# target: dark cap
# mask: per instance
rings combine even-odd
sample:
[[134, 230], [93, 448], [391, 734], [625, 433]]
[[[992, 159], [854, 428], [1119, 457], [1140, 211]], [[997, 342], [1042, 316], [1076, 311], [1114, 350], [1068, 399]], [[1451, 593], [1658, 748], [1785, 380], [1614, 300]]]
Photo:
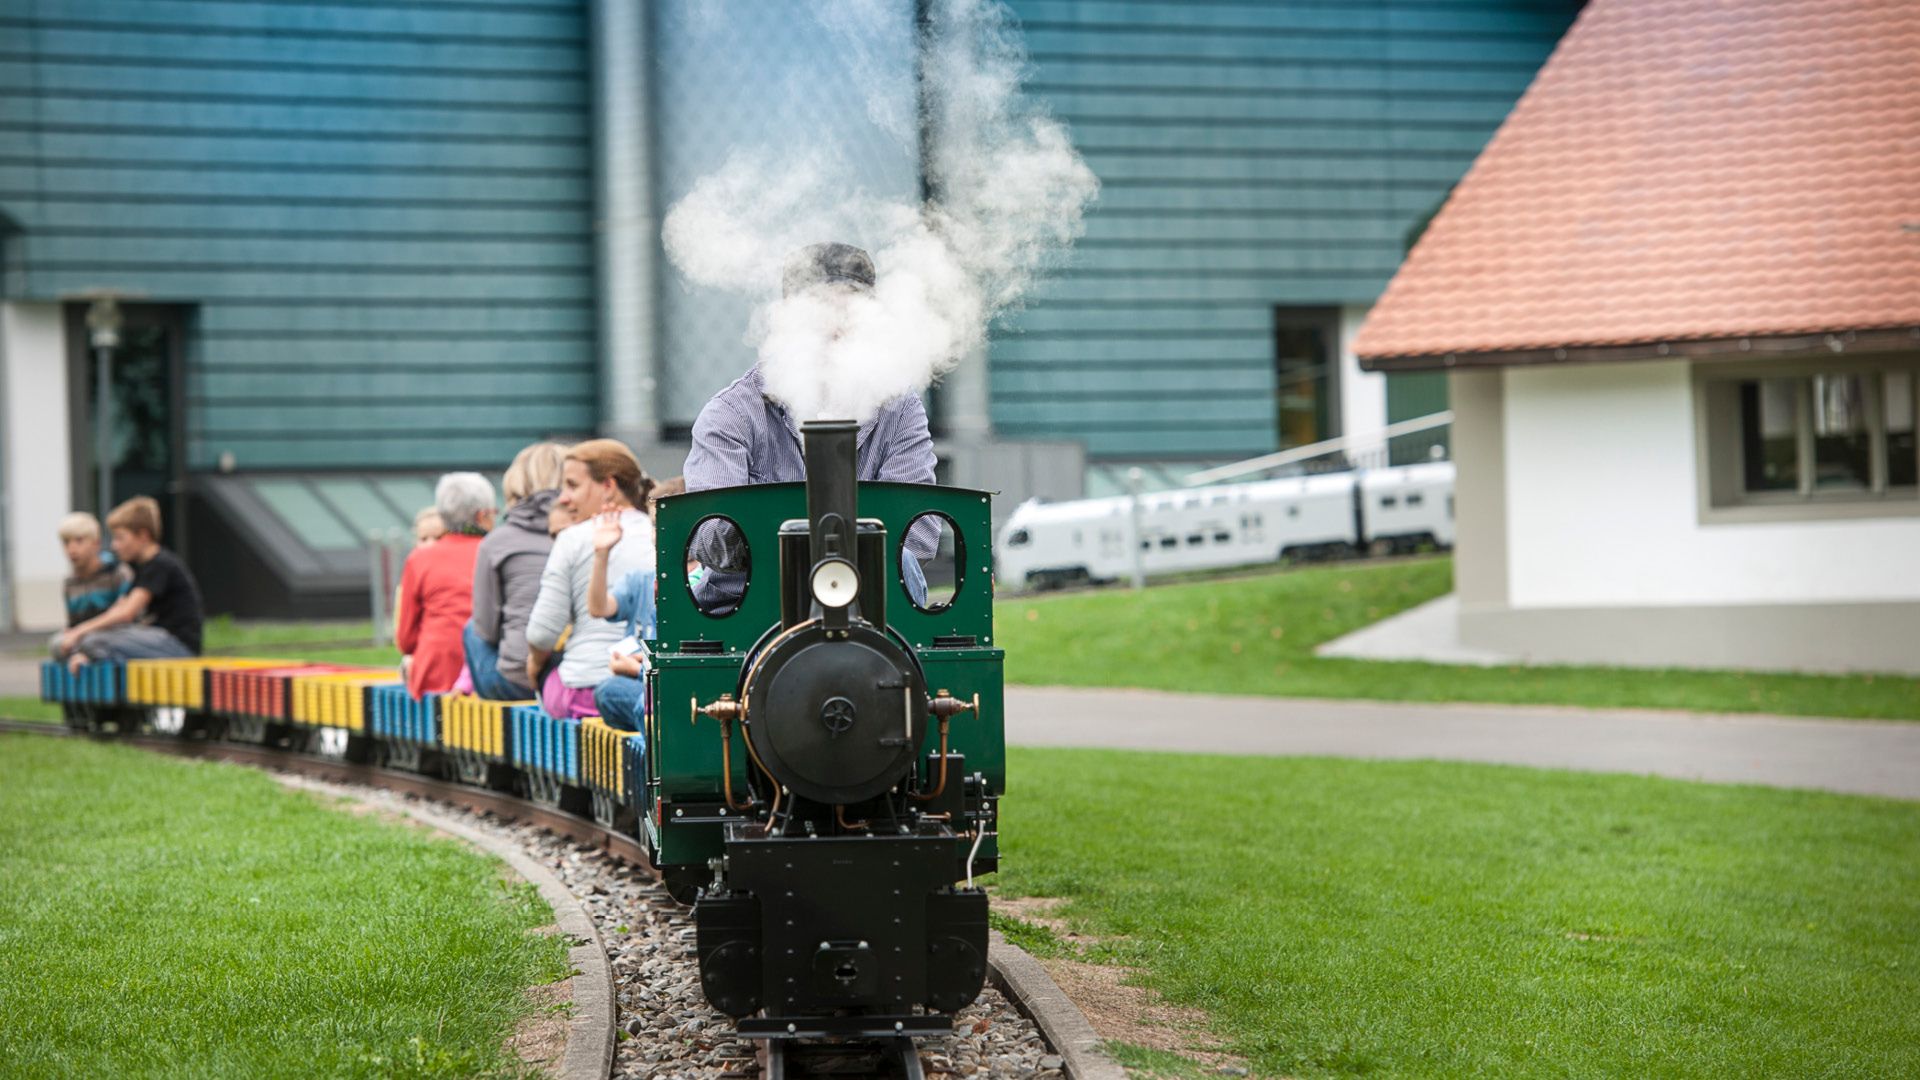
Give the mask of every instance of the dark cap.
[[823, 242], [803, 247], [788, 257], [783, 273], [783, 296], [792, 296], [816, 285], [834, 283], [845, 283], [864, 290], [871, 290], [875, 283], [875, 270], [871, 259], [865, 250], [843, 243]]

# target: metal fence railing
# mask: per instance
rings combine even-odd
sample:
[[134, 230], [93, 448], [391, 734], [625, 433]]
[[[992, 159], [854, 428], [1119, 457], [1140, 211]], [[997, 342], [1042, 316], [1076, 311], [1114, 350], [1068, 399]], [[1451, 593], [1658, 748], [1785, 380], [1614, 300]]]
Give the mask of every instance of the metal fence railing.
[[1287, 468], [1314, 471], [1325, 469], [1374, 468], [1411, 463], [1398, 458], [1414, 446], [1423, 448], [1412, 452], [1425, 454], [1424, 460], [1433, 458], [1431, 447], [1446, 447], [1445, 439], [1430, 435], [1414, 442], [1408, 439], [1449, 428], [1454, 415], [1448, 410], [1393, 424], [1362, 434], [1343, 436], [1196, 472], [1185, 478], [1185, 486], [1197, 486], [1268, 473]]
[[396, 526], [383, 530], [369, 530], [366, 535], [368, 556], [373, 645], [378, 646], [392, 642], [394, 634], [395, 607], [404, 562], [413, 545], [413, 537], [409, 532]]

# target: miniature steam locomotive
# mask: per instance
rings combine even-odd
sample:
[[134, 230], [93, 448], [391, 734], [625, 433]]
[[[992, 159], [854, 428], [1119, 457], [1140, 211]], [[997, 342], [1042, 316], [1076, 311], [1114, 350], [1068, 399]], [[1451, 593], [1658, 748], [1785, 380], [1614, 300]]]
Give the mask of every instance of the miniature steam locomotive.
[[[653, 683], [654, 804], [646, 826], [664, 870], [701, 886], [695, 910], [702, 983], [711, 1004], [738, 1019], [741, 1034], [758, 1037], [944, 1035], [951, 1013], [976, 998], [986, 974], [987, 899], [972, 879], [997, 865], [994, 825], [1004, 766], [1000, 651], [992, 647], [988, 495], [961, 489], [855, 482], [856, 426], [819, 422], [803, 427], [808, 483], [710, 491], [662, 502], [658, 530], [663, 567], [718, 516], [726, 516], [775, 565], [755, 564], [737, 609], [718, 617], [705, 613], [691, 590], [662, 586]], [[901, 574], [908, 532], [931, 513], [953, 538], [951, 600], [921, 603]]]
[[[952, 1013], [975, 999], [986, 975], [987, 903], [973, 878], [997, 868], [996, 809], [1005, 782], [1001, 651], [993, 647], [989, 495], [978, 490], [855, 481], [856, 427], [817, 423], [804, 430], [809, 482], [741, 487], [672, 496], [657, 504], [658, 567], [684, 566], [702, 529], [731, 529], [745, 565], [736, 602], [705, 608], [679, 574], [662, 574], [643, 735], [545, 714], [538, 702], [499, 702], [455, 694], [411, 698], [392, 670], [228, 657], [91, 663], [74, 675], [56, 663], [42, 668], [42, 697], [62, 703], [72, 725], [239, 741], [407, 769], [525, 795], [638, 836], [676, 899], [694, 903], [701, 978], [708, 999], [752, 1038], [946, 1034]], [[944, 541], [923, 573], [905, 574], [907, 535], [936, 525]]]

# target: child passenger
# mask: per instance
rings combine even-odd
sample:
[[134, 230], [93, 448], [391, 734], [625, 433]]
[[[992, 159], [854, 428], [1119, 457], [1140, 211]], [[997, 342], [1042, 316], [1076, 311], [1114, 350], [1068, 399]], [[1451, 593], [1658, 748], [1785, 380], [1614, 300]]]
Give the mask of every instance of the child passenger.
[[104, 611], [64, 631], [59, 643], [74, 670], [88, 661], [191, 657], [201, 652], [203, 611], [196, 583], [183, 562], [160, 545], [161, 515], [157, 501], [143, 495], [121, 503], [106, 518], [114, 553], [133, 570], [129, 590]]
[[608, 726], [627, 731], [640, 731], [644, 712], [644, 667], [640, 643], [653, 637], [656, 631], [655, 568], [647, 567], [628, 571], [609, 590], [607, 582], [609, 555], [625, 535], [619, 513], [604, 511], [596, 518], [593, 539], [593, 553], [588, 590], [588, 610], [595, 618], [608, 619], [623, 627], [626, 637], [610, 648], [609, 676], [595, 687], [594, 699], [597, 712]]
[[[100, 524], [91, 513], [77, 512], [64, 517], [58, 526], [58, 534], [73, 572], [64, 582], [64, 595], [67, 614], [66, 627], [75, 627], [106, 611], [129, 590], [133, 572], [109, 551], [102, 551]], [[64, 634], [55, 634], [51, 642], [55, 660], [67, 660], [67, 652], [63, 644]]]

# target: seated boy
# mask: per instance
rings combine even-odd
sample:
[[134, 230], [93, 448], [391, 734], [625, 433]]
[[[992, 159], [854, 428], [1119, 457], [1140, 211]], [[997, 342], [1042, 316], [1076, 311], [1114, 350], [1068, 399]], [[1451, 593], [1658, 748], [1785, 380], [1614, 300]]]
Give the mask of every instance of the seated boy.
[[198, 587], [183, 562], [160, 546], [161, 521], [159, 505], [144, 495], [123, 502], [107, 516], [113, 552], [133, 570], [131, 588], [105, 611], [63, 632], [60, 644], [74, 670], [87, 661], [190, 657], [200, 654], [203, 616]]
[[[627, 731], [640, 731], [645, 709], [644, 667], [636, 644], [653, 637], [656, 631], [655, 572], [644, 570], [631, 571], [609, 589], [606, 581], [609, 553], [624, 535], [617, 513], [601, 513], [593, 535], [594, 553], [588, 588], [588, 609], [591, 616], [625, 623], [627, 639], [615, 646], [609, 662], [611, 676], [594, 688], [595, 709], [609, 727]], [[622, 647], [634, 645], [634, 652]]]
[[[132, 577], [131, 569], [101, 549], [101, 532], [98, 520], [90, 513], [78, 512], [67, 515], [59, 524], [58, 535], [72, 567], [72, 574], [64, 581], [64, 594], [67, 613], [66, 627], [75, 627], [106, 611], [129, 590]], [[67, 660], [67, 653], [63, 645], [64, 634], [54, 634], [51, 643], [55, 660]]]

